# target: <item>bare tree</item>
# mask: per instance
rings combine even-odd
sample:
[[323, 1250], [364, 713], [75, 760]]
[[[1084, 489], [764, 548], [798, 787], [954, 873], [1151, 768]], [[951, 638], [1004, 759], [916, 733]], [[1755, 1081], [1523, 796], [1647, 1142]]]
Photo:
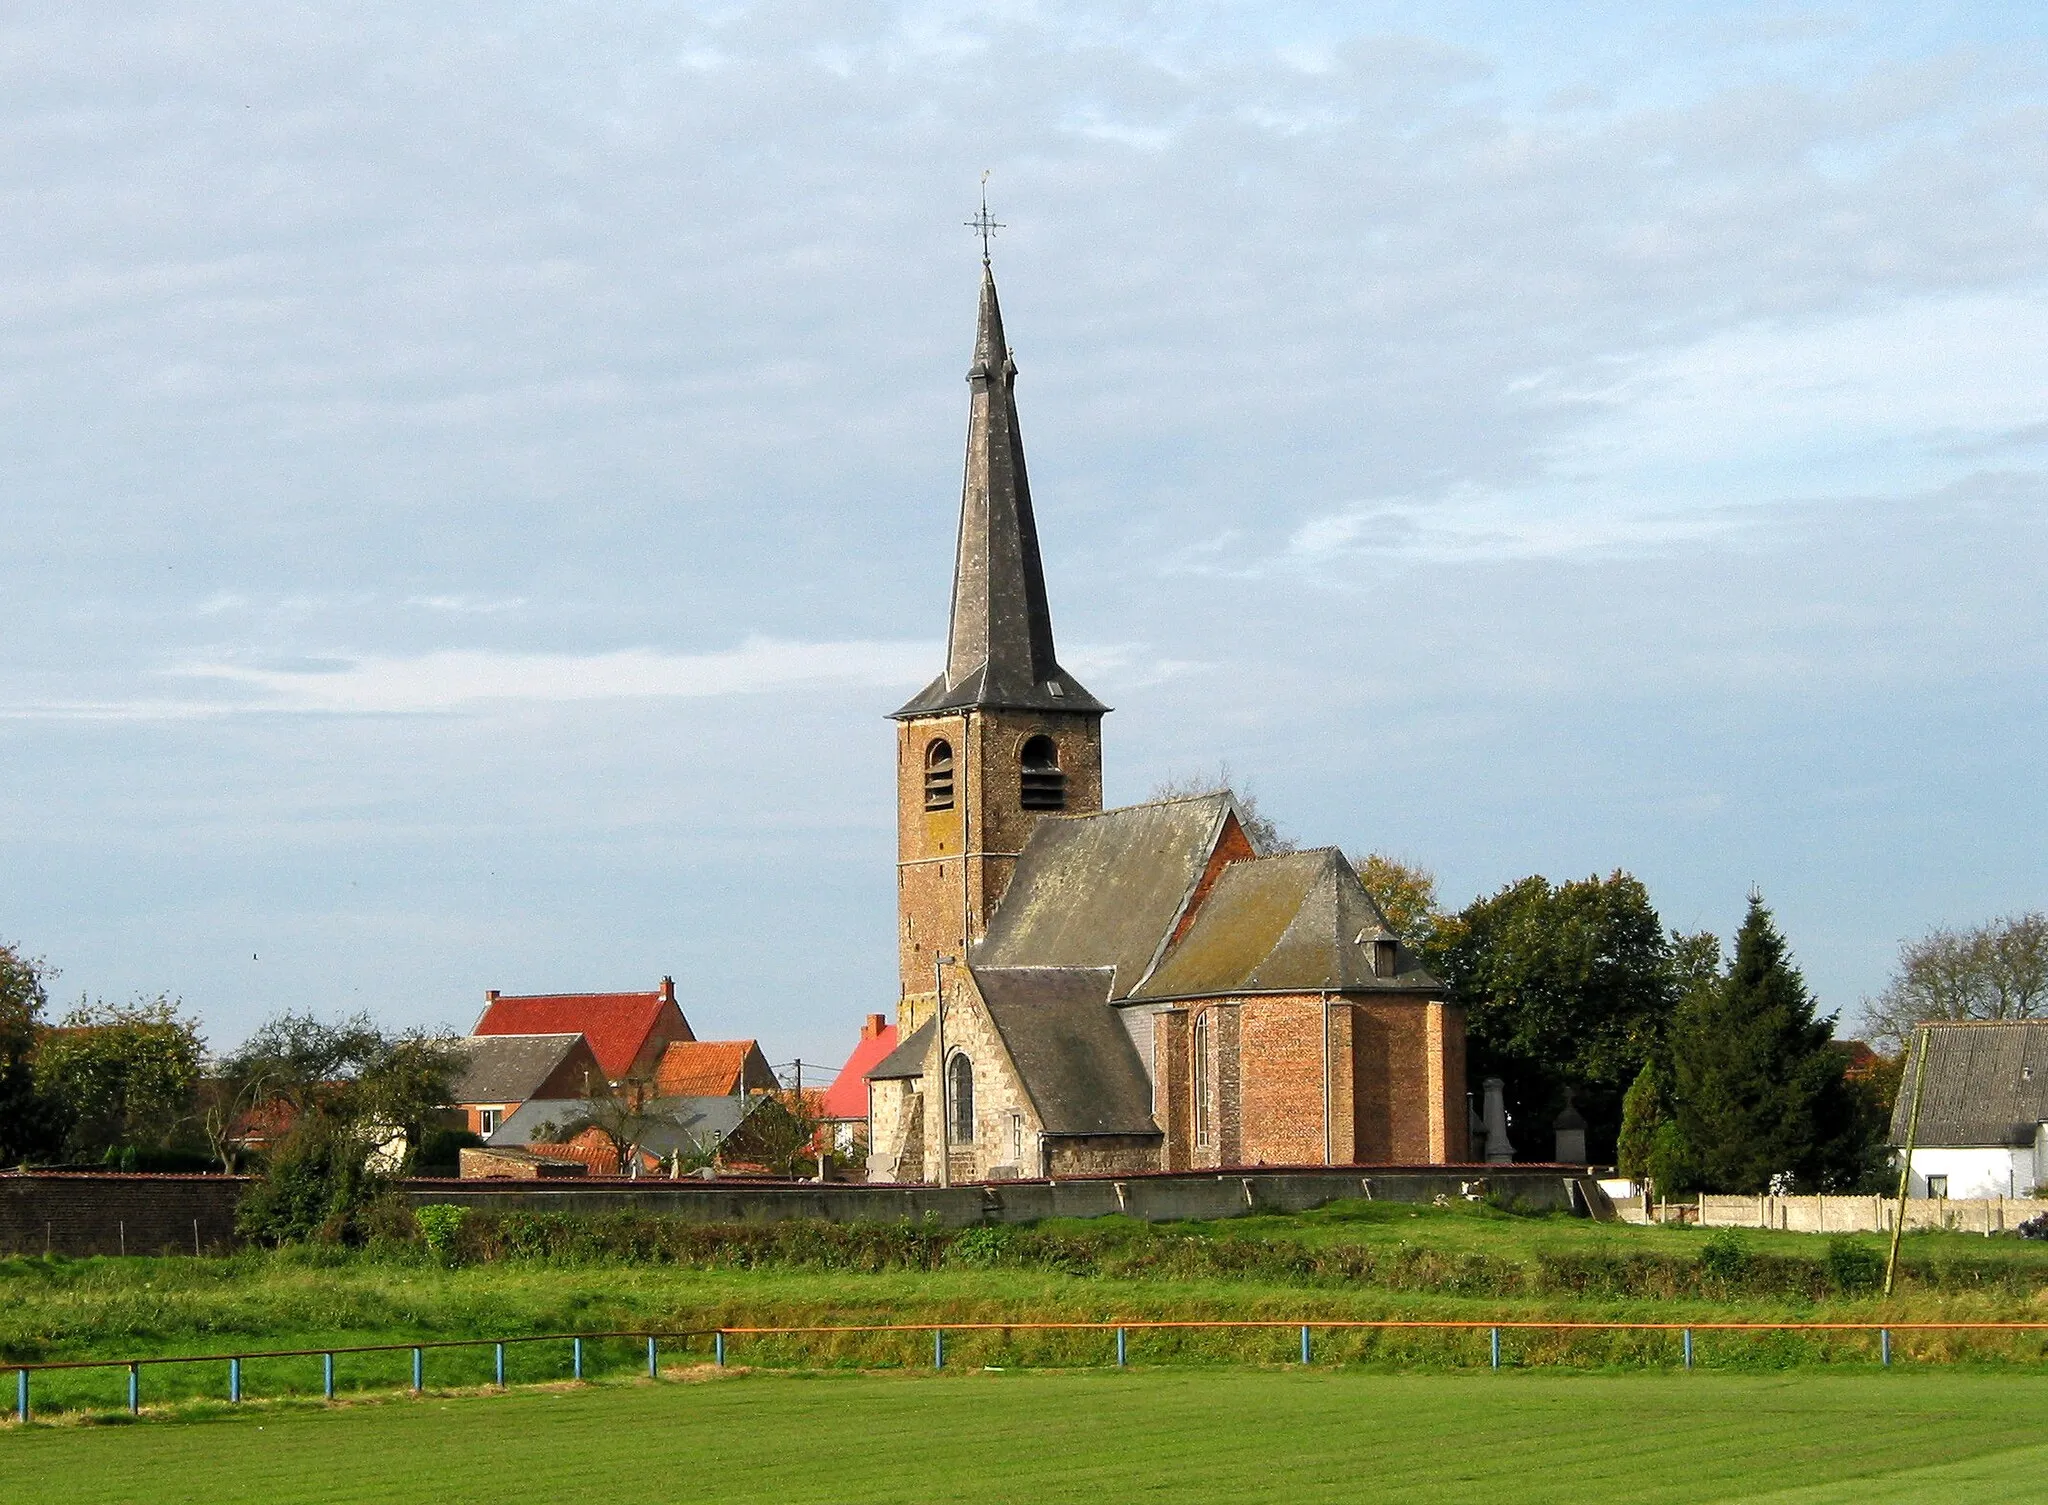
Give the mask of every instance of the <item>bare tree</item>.
[[1257, 795], [1248, 783], [1233, 786], [1228, 762], [1218, 765], [1215, 773], [1169, 774], [1156, 784], [1149, 797], [1154, 801], [1201, 796], [1227, 791], [1233, 796], [1247, 837], [1260, 855], [1275, 855], [1295, 850], [1295, 843], [1272, 818], [1261, 812]]
[[1879, 996], [1864, 1002], [1865, 1021], [1874, 1043], [1898, 1049], [1918, 1022], [1950, 1020], [2003, 1020], [2048, 1017], [2048, 913], [2036, 910], [1961, 929], [1940, 928], [1902, 944], [1895, 973]]

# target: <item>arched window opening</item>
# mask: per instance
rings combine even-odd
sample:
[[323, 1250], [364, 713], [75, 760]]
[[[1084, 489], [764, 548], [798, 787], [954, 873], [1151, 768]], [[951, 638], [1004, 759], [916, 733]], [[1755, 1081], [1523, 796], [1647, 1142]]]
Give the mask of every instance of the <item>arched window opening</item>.
[[975, 1113], [973, 1068], [968, 1056], [963, 1053], [954, 1055], [948, 1066], [949, 1122], [949, 1140], [954, 1145], [972, 1144], [974, 1140]]
[[953, 753], [949, 743], [942, 739], [934, 739], [927, 747], [925, 755], [924, 778], [924, 806], [927, 811], [949, 811], [954, 806], [954, 768]]
[[1057, 746], [1051, 737], [1039, 733], [1024, 743], [1020, 756], [1021, 804], [1024, 810], [1059, 811], [1066, 807], [1065, 775], [1059, 766]]
[[1197, 1014], [1193, 1024], [1191, 1044], [1194, 1134], [1195, 1145], [1207, 1147], [1211, 1138], [1210, 1083], [1210, 1024], [1208, 1012]]

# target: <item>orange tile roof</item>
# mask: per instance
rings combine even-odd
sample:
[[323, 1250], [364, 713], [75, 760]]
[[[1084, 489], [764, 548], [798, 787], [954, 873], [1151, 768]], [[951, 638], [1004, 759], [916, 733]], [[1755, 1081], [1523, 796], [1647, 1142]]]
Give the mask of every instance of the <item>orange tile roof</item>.
[[886, 1025], [872, 1031], [866, 1031], [850, 1056], [827, 1090], [820, 1116], [832, 1120], [866, 1120], [869, 1112], [868, 1086], [865, 1075], [897, 1046], [899, 1033], [894, 1025]]
[[671, 1001], [659, 990], [645, 993], [604, 993], [557, 995], [500, 995], [489, 1002], [472, 1033], [478, 1035], [583, 1033], [606, 1074], [616, 1080], [627, 1073]]
[[656, 1073], [656, 1093], [661, 1096], [731, 1096], [737, 1093], [749, 1054], [757, 1047], [753, 1040], [734, 1041], [696, 1041], [671, 1043], [664, 1051]]

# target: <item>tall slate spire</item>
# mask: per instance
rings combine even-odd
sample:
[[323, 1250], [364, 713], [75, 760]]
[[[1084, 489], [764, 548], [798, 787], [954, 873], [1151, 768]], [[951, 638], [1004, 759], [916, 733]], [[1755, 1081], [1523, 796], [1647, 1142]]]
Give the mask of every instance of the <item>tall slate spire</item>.
[[1016, 369], [1006, 344], [994, 278], [985, 260], [973, 367], [968, 372], [971, 402], [946, 672], [894, 715], [908, 717], [968, 707], [1100, 712], [1107, 709], [1057, 664], [1014, 393]]

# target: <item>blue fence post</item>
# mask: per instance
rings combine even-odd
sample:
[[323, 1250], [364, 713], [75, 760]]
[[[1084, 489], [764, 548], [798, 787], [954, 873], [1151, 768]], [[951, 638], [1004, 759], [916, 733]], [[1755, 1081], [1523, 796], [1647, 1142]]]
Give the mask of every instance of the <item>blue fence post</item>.
[[944, 1329], [934, 1329], [934, 1369], [944, 1369]]
[[414, 1347], [412, 1351], [412, 1392], [418, 1395], [423, 1389], [423, 1350], [419, 1347]]
[[583, 1379], [583, 1347], [581, 1337], [572, 1338], [572, 1352], [573, 1378], [579, 1382]]
[[505, 1344], [500, 1341], [495, 1344], [495, 1363], [494, 1370], [496, 1386], [501, 1389], [505, 1387]]
[[128, 1367], [128, 1409], [131, 1415], [139, 1415], [139, 1363], [131, 1362]]
[[714, 1361], [717, 1366], [723, 1367], [726, 1361], [726, 1342], [724, 1330], [719, 1330], [714, 1335]]
[[1495, 1370], [1500, 1369], [1500, 1333], [1498, 1327], [1490, 1329], [1490, 1353], [1491, 1367]]
[[333, 1401], [335, 1394], [335, 1355], [331, 1352], [323, 1353], [323, 1395], [326, 1400]]
[[20, 1368], [18, 1372], [17, 1397], [17, 1414], [19, 1422], [26, 1424], [30, 1418], [30, 1385], [28, 1368]]
[[230, 1359], [229, 1381], [230, 1401], [237, 1404], [242, 1400], [241, 1362], [240, 1357]]
[[1691, 1370], [1694, 1364], [1693, 1341], [1693, 1336], [1691, 1328], [1685, 1328], [1683, 1332], [1683, 1363], [1685, 1369]]
[[1306, 1365], [1311, 1364], [1311, 1335], [1309, 1325], [1303, 1324], [1300, 1331], [1300, 1344], [1301, 1364]]
[[1124, 1328], [1118, 1327], [1116, 1331], [1116, 1362], [1118, 1367], [1125, 1367], [1127, 1363], [1127, 1349], [1126, 1332]]
[[653, 1380], [658, 1378], [657, 1341], [653, 1335], [649, 1335], [646, 1340], [647, 1366], [648, 1379]]
[[1883, 1366], [1889, 1366], [1891, 1361], [1891, 1348], [1888, 1328], [1880, 1330], [1881, 1362]]

